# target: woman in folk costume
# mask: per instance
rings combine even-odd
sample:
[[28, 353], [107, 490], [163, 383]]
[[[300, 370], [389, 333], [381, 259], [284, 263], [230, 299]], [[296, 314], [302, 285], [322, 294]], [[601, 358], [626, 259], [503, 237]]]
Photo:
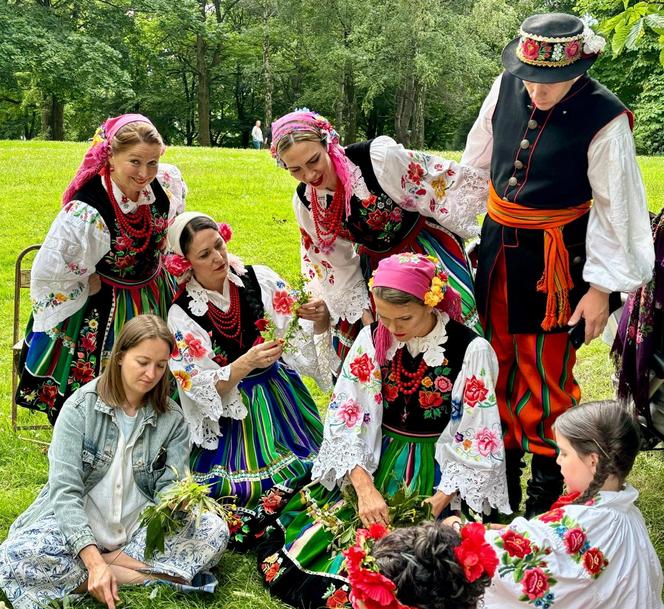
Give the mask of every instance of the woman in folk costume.
[[583, 320], [582, 339], [587, 343], [601, 333], [609, 313], [609, 292], [631, 291], [650, 279], [654, 258], [644, 187], [637, 163], [631, 130], [632, 114], [613, 94], [586, 74], [605, 43], [573, 15], [553, 13], [531, 16], [523, 22], [519, 36], [506, 46], [501, 57], [506, 71], [496, 80], [470, 132], [462, 162], [491, 172], [488, 212], [483, 225], [476, 282], [477, 304], [489, 339], [497, 354], [500, 368], [496, 392], [506, 433], [507, 467], [512, 507], [516, 511], [521, 501], [520, 475], [524, 451], [532, 453], [532, 477], [528, 484], [527, 517], [546, 510], [561, 492], [562, 479], [555, 461], [557, 447], [551, 427], [558, 415], [579, 402], [581, 392], [572, 372], [577, 353], [568, 336], [569, 327]]
[[28, 408], [45, 412], [53, 423], [65, 399], [76, 389], [98, 376], [110, 353], [114, 340], [125, 322], [141, 313], [154, 313], [165, 318], [174, 290], [174, 281], [164, 270], [161, 263], [168, 222], [184, 209], [186, 188], [178, 168], [158, 162], [165, 149], [162, 138], [149, 119], [139, 114], [125, 114], [108, 120], [99, 128], [76, 174], [63, 195], [61, 211], [55, 219], [33, 264], [31, 278], [32, 316], [28, 324], [21, 360], [21, 377], [16, 398], [18, 403]]
[[357, 495], [359, 517], [364, 525], [389, 524], [387, 498], [394, 496], [405, 483], [410, 492], [428, 497], [435, 515], [461, 500], [479, 513], [493, 508], [509, 512], [499, 415], [493, 394], [498, 362], [488, 342], [460, 323], [451, 319], [446, 310], [457, 308], [459, 296], [448, 285], [448, 277], [430, 259], [418, 254], [402, 253], [381, 260], [374, 275], [372, 292], [379, 321], [362, 329], [345, 360], [327, 412], [324, 438], [312, 474], [319, 482], [304, 488], [284, 509], [275, 528], [259, 548], [259, 569], [271, 592], [294, 606], [308, 609], [334, 605], [328, 599], [338, 599], [348, 592], [348, 579], [343, 567], [343, 556], [329, 550], [334, 537], [326, 523], [334, 521], [348, 522], [358, 514], [342, 497], [342, 486], [351, 484]]
[[407, 150], [386, 135], [342, 148], [337, 133], [325, 118], [313, 112], [302, 110], [285, 115], [272, 124], [272, 155], [300, 182], [294, 195], [293, 204], [302, 235], [302, 271], [311, 278], [318, 293], [329, 309], [338, 341], [337, 350], [343, 359], [360, 327], [360, 318], [365, 324], [373, 320], [372, 308], [366, 282], [380, 260], [394, 253], [412, 251], [434, 256], [449, 270], [450, 283], [462, 297], [459, 321], [480, 332], [471, 278], [462, 239], [478, 234], [477, 216], [484, 208], [487, 174], [429, 154]]
[[[328, 333], [329, 317], [323, 306], [312, 312], [309, 320], [300, 319], [290, 335], [287, 353], [282, 340], [263, 341], [260, 334], [266, 317], [270, 317], [281, 337], [291, 322], [293, 299], [285, 282], [270, 268], [260, 265], [244, 267], [238, 258], [228, 253], [227, 243], [232, 233], [226, 224], [219, 225], [208, 216], [198, 212], [185, 212], [176, 218], [168, 230], [169, 245], [174, 254], [167, 258], [167, 264], [183, 285], [168, 313], [168, 323], [176, 338], [176, 348], [171, 356], [170, 367], [178, 382], [180, 399], [193, 444], [191, 468], [198, 481], [210, 485], [213, 497], [237, 504], [236, 516], [231, 525], [231, 540], [235, 545], [248, 546], [268, 519], [273, 519], [293, 493], [309, 481], [311, 468], [322, 439], [322, 423], [314, 402], [298, 373], [314, 377], [323, 388], [330, 389], [331, 369], [338, 367]], [[332, 364], [319, 363], [317, 348], [321, 354], [334, 360]]]

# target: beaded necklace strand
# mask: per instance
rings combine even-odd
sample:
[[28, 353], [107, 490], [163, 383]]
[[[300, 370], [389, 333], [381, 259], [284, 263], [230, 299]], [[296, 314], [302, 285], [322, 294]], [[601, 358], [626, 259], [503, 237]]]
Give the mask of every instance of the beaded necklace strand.
[[207, 317], [220, 335], [228, 339], [237, 341], [242, 347], [241, 330], [241, 317], [239, 293], [238, 287], [234, 283], [230, 282], [229, 288], [230, 304], [228, 311], [224, 312], [211, 302], [208, 303]]
[[339, 185], [334, 193], [332, 203], [325, 210], [321, 206], [317, 194], [316, 189], [312, 188], [311, 193], [312, 198], [311, 207], [315, 230], [318, 241], [325, 249], [329, 249], [335, 242], [341, 231], [345, 206], [344, 193], [343, 186]]
[[[152, 214], [150, 205], [139, 205], [137, 209], [131, 214], [124, 214], [117, 201], [114, 195], [113, 186], [109, 173], [105, 172], [104, 178], [108, 196], [112, 205], [120, 234], [125, 237], [130, 238], [133, 244], [132, 248], [135, 254], [145, 251], [150, 243], [153, 230]], [[141, 247], [136, 247], [137, 243], [141, 243], [143, 240]]]

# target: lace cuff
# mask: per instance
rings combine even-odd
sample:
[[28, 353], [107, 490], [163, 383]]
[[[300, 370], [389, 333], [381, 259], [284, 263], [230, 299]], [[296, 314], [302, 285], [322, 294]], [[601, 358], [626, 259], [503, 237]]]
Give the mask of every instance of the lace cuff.
[[[497, 508], [501, 513], [511, 514], [507, 490], [506, 478], [503, 464], [497, 472], [495, 469], [479, 470], [459, 462], [448, 462], [441, 473], [441, 480], [437, 489], [450, 496], [458, 491], [458, 497], [466, 502], [469, 507], [478, 513], [489, 514], [492, 508]], [[452, 509], [460, 508], [453, 499]]]
[[487, 171], [467, 166], [459, 166], [463, 179], [456, 188], [452, 189], [448, 192], [448, 197], [444, 199], [445, 206], [448, 210], [444, 226], [464, 239], [477, 237], [480, 231], [477, 216], [486, 212], [486, 205], [488, 194], [489, 175]]
[[319, 385], [323, 391], [331, 391], [334, 387], [332, 380], [339, 372], [341, 364], [340, 359], [333, 347], [332, 342], [332, 337], [329, 329], [321, 334], [314, 335], [314, 342], [317, 356], [319, 373], [321, 378]]
[[374, 456], [358, 438], [340, 436], [333, 439], [324, 439], [312, 469], [312, 479], [317, 479], [327, 490], [333, 490], [336, 485], [341, 483], [344, 477], [352, 471], [356, 466], [360, 465], [371, 475], [377, 466]]
[[332, 293], [324, 293], [324, 299], [329, 310], [331, 322], [335, 326], [341, 319], [345, 319], [352, 324], [361, 318], [364, 310], [370, 310], [371, 308], [366, 282], [362, 279], [351, 288], [347, 290], [339, 290]]

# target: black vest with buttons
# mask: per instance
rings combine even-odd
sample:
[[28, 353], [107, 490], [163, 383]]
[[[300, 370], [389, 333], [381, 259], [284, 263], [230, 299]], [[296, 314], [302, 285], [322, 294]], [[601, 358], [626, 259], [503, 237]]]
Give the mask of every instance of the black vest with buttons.
[[[588, 149], [597, 132], [622, 113], [629, 112], [617, 97], [596, 81], [585, 75], [577, 80], [563, 100], [547, 111], [534, 108], [522, 80], [504, 71], [492, 120], [493, 138], [491, 177], [496, 193], [505, 199], [531, 208], [560, 209], [578, 205], [592, 198], [592, 191], [588, 178]], [[547, 295], [536, 291], [536, 284], [542, 275], [544, 266], [543, 231], [535, 229], [515, 229], [498, 224], [487, 216], [483, 224], [476, 284], [476, 296], [479, 310], [486, 320], [491, 274], [502, 247], [507, 271], [508, 311], [509, 333], [541, 333]], [[568, 250], [574, 287], [569, 294], [572, 311], [589, 286], [581, 277], [586, 258], [585, 241], [588, 218], [587, 214], [563, 228], [564, 240]], [[565, 327], [553, 331], [566, 331]]]

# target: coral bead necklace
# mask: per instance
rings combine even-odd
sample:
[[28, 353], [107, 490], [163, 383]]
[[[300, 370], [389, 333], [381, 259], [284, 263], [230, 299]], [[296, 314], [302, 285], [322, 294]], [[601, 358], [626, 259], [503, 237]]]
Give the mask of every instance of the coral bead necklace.
[[391, 372], [394, 376], [396, 386], [399, 393], [409, 396], [415, 393], [418, 389], [427, 371], [428, 367], [423, 358], [415, 372], [410, 372], [405, 369], [403, 365], [403, 353], [405, 346], [397, 351], [391, 365]]
[[343, 215], [345, 208], [344, 190], [340, 183], [334, 193], [332, 202], [325, 210], [320, 205], [316, 190], [312, 187], [311, 194], [312, 198], [311, 205], [312, 214], [316, 235], [320, 244], [325, 249], [329, 249], [334, 243], [342, 230]]
[[229, 285], [230, 305], [228, 311], [224, 312], [213, 304], [212, 302], [208, 302], [208, 306], [207, 317], [220, 335], [228, 339], [238, 341], [242, 347], [241, 330], [241, 317], [239, 291], [237, 286], [231, 282]]
[[[105, 172], [104, 178], [108, 196], [111, 202], [115, 215], [120, 235], [130, 238], [134, 244], [133, 249], [135, 254], [145, 251], [150, 243], [153, 230], [152, 214], [150, 205], [140, 205], [132, 214], [124, 214], [115, 197], [112, 183], [109, 172]], [[140, 246], [137, 245], [142, 242]]]

